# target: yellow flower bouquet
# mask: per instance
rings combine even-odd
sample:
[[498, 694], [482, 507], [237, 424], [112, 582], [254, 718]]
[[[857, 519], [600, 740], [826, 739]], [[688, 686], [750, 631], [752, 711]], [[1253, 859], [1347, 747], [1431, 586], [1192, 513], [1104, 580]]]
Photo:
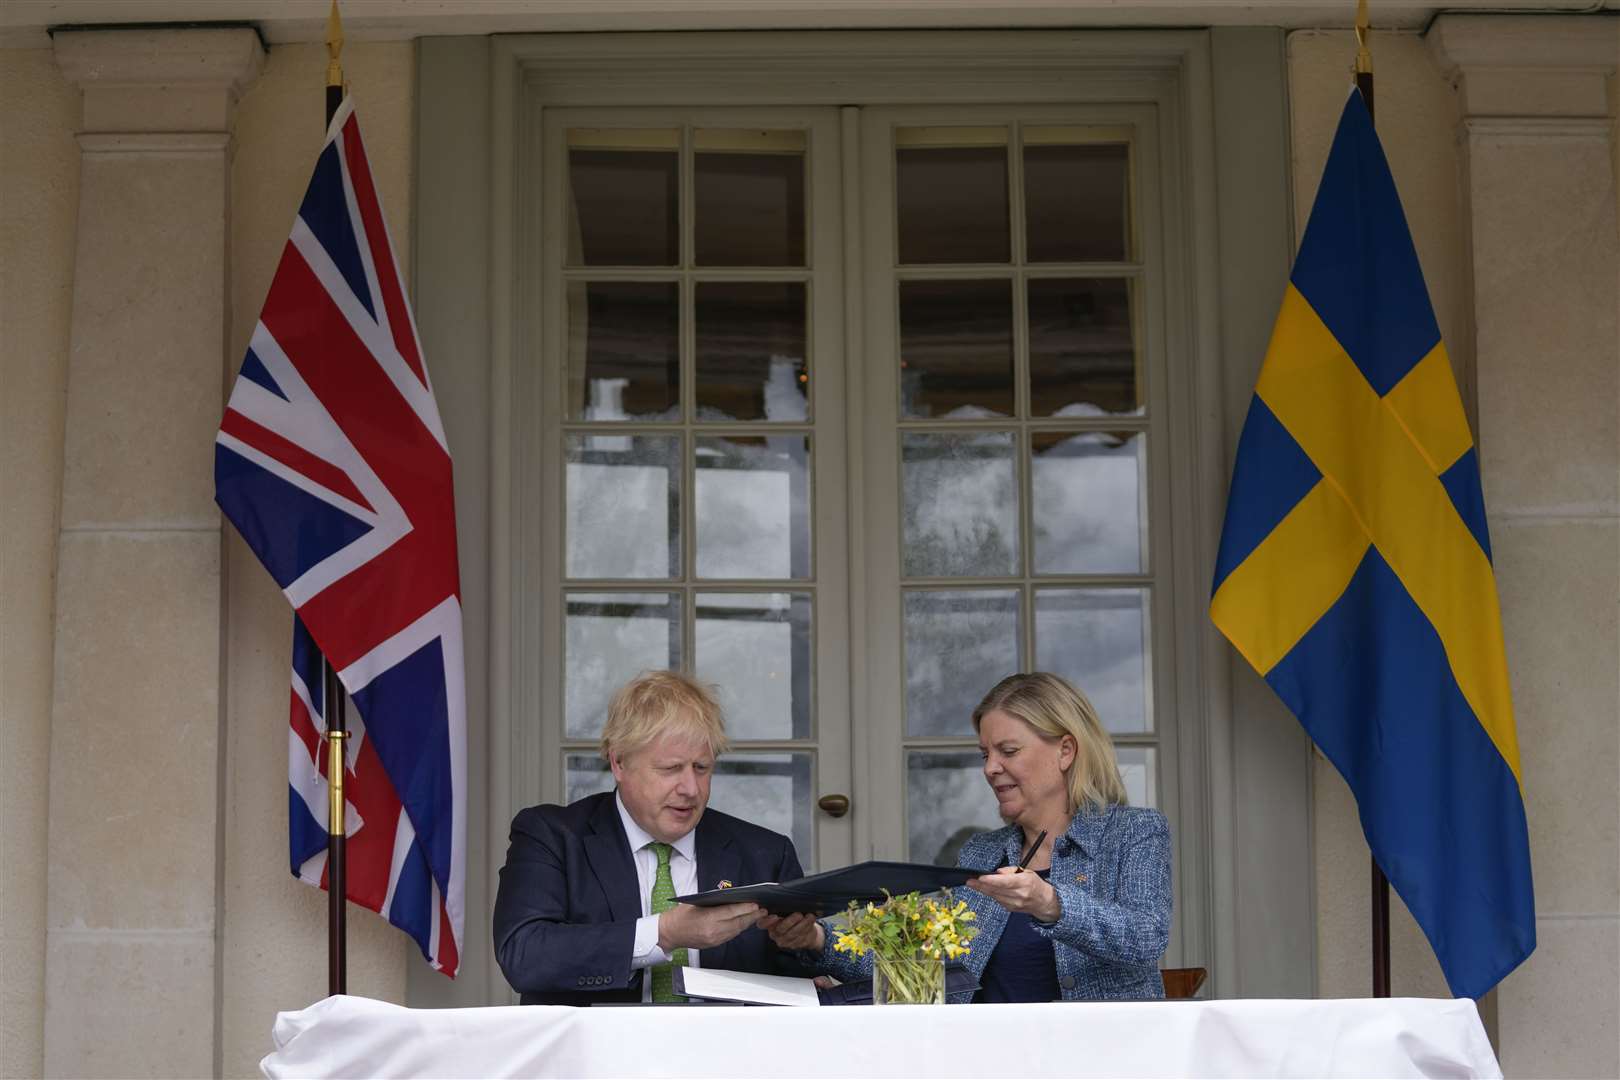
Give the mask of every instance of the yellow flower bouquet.
[[847, 913], [847, 929], [835, 932], [834, 950], [858, 956], [873, 954], [873, 1004], [900, 1003], [944, 1003], [944, 962], [964, 956], [977, 929], [968, 925], [976, 917], [965, 902], [945, 903], [914, 891], [900, 896], [889, 896], [882, 905], [851, 903]]

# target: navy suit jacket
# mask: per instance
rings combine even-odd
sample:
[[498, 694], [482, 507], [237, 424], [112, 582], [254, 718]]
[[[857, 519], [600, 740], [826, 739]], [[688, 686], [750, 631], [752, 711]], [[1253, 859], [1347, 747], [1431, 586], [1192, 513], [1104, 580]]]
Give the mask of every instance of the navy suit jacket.
[[[501, 871], [493, 918], [494, 950], [502, 970], [524, 1004], [588, 1005], [597, 1002], [640, 1001], [643, 971], [630, 969], [636, 924], [642, 913], [639, 880], [612, 792], [590, 796], [566, 806], [544, 805], [523, 809], [513, 820], [506, 862]], [[695, 849], [699, 891], [715, 890], [723, 879], [740, 886], [762, 881], [786, 882], [804, 876], [790, 839], [711, 808], [704, 811], [696, 828]], [[812, 975], [801, 959], [777, 949], [761, 929], [751, 928], [725, 944], [700, 951], [702, 967], [769, 974]]]

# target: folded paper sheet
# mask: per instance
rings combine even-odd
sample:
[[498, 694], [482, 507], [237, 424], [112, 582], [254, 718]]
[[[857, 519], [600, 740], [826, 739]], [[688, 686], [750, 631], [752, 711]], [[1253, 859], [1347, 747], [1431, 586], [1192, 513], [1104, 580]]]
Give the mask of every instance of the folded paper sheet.
[[676, 992], [705, 1000], [739, 1002], [748, 1004], [788, 1006], [816, 1006], [820, 1004], [816, 987], [812, 979], [683, 966], [675, 969], [674, 975]]

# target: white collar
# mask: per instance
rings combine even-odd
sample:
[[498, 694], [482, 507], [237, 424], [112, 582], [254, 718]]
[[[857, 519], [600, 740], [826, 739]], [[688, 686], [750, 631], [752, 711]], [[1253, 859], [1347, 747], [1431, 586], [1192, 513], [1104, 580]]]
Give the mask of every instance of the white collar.
[[[655, 842], [655, 838], [649, 834], [636, 823], [624, 804], [621, 793], [615, 790], [615, 804], [632, 853], [637, 852], [648, 845]], [[695, 828], [670, 845], [675, 851], [695, 863]]]

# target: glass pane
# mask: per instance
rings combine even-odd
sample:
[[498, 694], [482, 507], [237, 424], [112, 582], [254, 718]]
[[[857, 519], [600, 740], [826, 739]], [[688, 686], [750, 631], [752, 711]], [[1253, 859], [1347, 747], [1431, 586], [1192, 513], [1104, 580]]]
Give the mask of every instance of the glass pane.
[[904, 593], [906, 712], [907, 736], [973, 735], [970, 715], [984, 695], [1006, 675], [1022, 670], [1019, 627], [1020, 595], [1017, 590], [914, 591]]
[[769, 131], [751, 130], [699, 130], [694, 136], [695, 247], [698, 266], [805, 266], [805, 131]]
[[679, 594], [610, 592], [606, 593], [569, 592], [565, 596], [565, 727], [567, 738], [593, 738], [600, 735], [611, 698], [619, 688], [643, 670], [680, 667], [681, 654], [681, 599]]
[[812, 824], [814, 803], [811, 753], [805, 752], [730, 752], [718, 762], [712, 784], [710, 807], [789, 837], [807, 874], [815, 869]]
[[679, 131], [671, 129], [573, 129], [568, 132], [570, 215], [568, 222], [568, 264], [598, 266], [673, 266], [679, 262]]
[[698, 677], [717, 686], [729, 733], [735, 739], [810, 738], [812, 709], [812, 601], [809, 593], [699, 593], [695, 599], [695, 669]]
[[[815, 872], [812, 824], [812, 762], [810, 753], [733, 753], [718, 760], [711, 787], [709, 806], [790, 837], [806, 873]], [[610, 766], [596, 754], [570, 753], [565, 756], [567, 802], [615, 789]]]
[[1156, 751], [1150, 747], [1123, 747], [1116, 749], [1122, 779], [1126, 789], [1129, 805], [1136, 806], [1159, 808], [1157, 800]]
[[801, 579], [810, 577], [811, 514], [810, 499], [810, 440], [807, 435], [707, 437], [697, 440], [695, 509], [697, 541], [696, 570], [700, 578], [771, 579]]
[[1032, 490], [1036, 573], [1139, 573], [1145, 570], [1146, 514], [1146, 467], [1145, 436], [1141, 433], [1088, 432], [1075, 434], [1047, 433], [1033, 435]]
[[577, 282], [567, 285], [568, 321], [567, 367], [569, 419], [592, 421], [679, 419], [679, 315], [678, 284], [671, 282]]
[[1017, 484], [1013, 436], [1005, 431], [946, 434], [903, 432], [902, 437], [903, 534], [904, 575], [911, 576], [1005, 576], [1019, 573], [1020, 561]]
[[954, 867], [961, 847], [972, 836], [1002, 827], [997, 801], [983, 775], [982, 760], [978, 750], [954, 751], [912, 751], [907, 754], [907, 782], [908, 860], [915, 862]]
[[1141, 414], [1142, 398], [1131, 319], [1131, 283], [1125, 279], [1031, 279], [1028, 284], [1028, 308], [1031, 410], [1033, 416], [1092, 416], [1106, 414]]
[[1010, 280], [983, 281], [904, 281], [899, 286], [901, 413], [903, 417], [966, 419], [1012, 415], [1014, 408], [1012, 302]]
[[1152, 730], [1151, 649], [1148, 590], [1137, 588], [1116, 589], [1038, 589], [1035, 594], [1035, 668], [1063, 676], [1087, 694], [1109, 732], [1143, 732]]
[[566, 575], [572, 578], [670, 578], [679, 576], [681, 563], [678, 529], [680, 500], [681, 440], [679, 436], [571, 434], [565, 440], [566, 542]]
[[1085, 129], [1054, 127], [1029, 127], [1024, 130], [1024, 170], [1028, 262], [1125, 261], [1129, 253], [1128, 181], [1129, 177], [1129, 146], [1124, 143], [1084, 142]]
[[1010, 261], [1007, 130], [1001, 127], [971, 128], [898, 128], [895, 134], [898, 253], [901, 264], [970, 263], [1006, 263]]
[[565, 803], [571, 803], [588, 796], [615, 790], [616, 785], [609, 764], [596, 754], [567, 754], [565, 758]]
[[697, 420], [704, 421], [761, 420], [775, 421], [803, 421], [807, 418], [806, 301], [804, 283], [708, 283], [697, 284], [695, 291]]

